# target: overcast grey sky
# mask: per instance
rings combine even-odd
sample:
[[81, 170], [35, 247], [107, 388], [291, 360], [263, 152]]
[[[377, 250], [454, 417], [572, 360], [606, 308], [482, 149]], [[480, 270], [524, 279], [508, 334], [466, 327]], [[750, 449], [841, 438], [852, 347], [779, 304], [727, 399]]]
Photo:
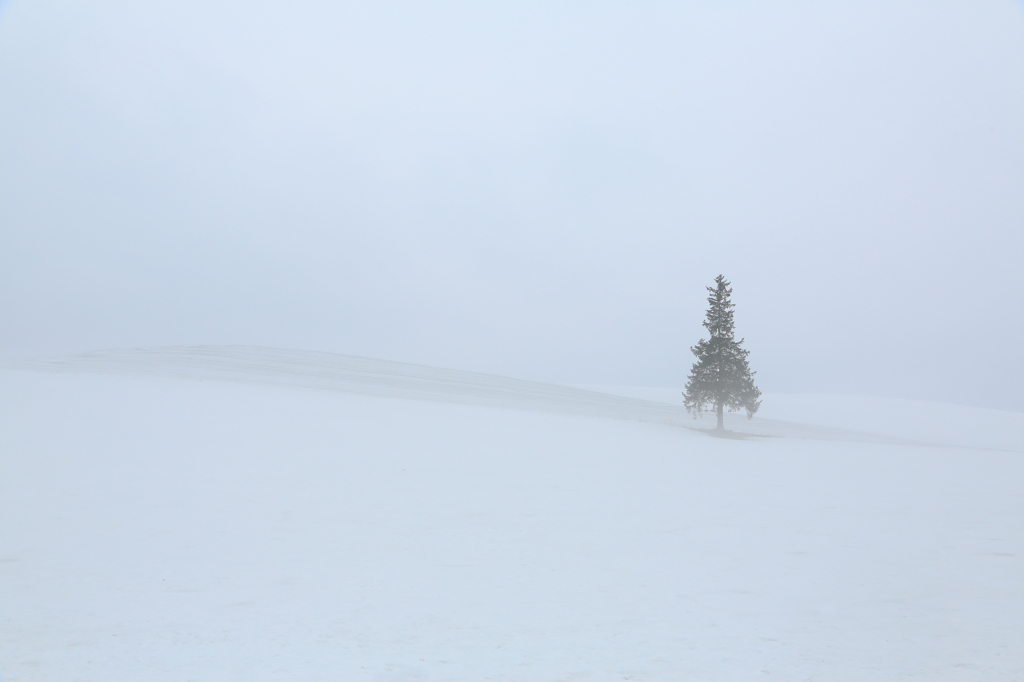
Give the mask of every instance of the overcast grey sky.
[[681, 386], [693, 360], [687, 348], [701, 337], [706, 285], [721, 272], [734, 282], [738, 326], [765, 392], [846, 392], [925, 398], [1024, 410], [1024, 10], [1013, 0], [817, 2], [331, 2], [63, 0], [9, 0], [0, 11], [0, 355], [19, 356], [138, 345], [243, 343], [325, 350], [556, 381]]

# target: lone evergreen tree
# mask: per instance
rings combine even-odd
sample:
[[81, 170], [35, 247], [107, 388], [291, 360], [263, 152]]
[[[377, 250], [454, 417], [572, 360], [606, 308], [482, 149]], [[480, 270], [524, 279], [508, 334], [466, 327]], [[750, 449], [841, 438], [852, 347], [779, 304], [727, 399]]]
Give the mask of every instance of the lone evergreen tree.
[[730, 283], [720, 274], [715, 280], [715, 287], [707, 287], [709, 307], [703, 325], [710, 334], [710, 340], [701, 339], [691, 350], [698, 360], [692, 367], [684, 395], [684, 406], [695, 417], [707, 407], [713, 407], [717, 415], [717, 430], [724, 430], [724, 409], [736, 410], [745, 409], [750, 419], [759, 409], [761, 392], [754, 384], [753, 376], [746, 359], [750, 351], [741, 348], [744, 339], [734, 340], [733, 304], [730, 299], [732, 291]]

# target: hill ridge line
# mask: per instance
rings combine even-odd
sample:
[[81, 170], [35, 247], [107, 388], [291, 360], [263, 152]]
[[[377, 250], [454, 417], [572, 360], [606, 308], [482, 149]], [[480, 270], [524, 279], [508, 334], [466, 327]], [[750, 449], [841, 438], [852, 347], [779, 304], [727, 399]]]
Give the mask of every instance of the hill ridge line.
[[[198, 380], [210, 380], [343, 392], [372, 396], [410, 399], [549, 412], [661, 424], [701, 432], [683, 406], [616, 395], [588, 389], [512, 378], [498, 375], [320, 351], [309, 351], [245, 345], [199, 345], [105, 349], [48, 358], [21, 359], [0, 361], [1, 368], [58, 373], [154, 376]], [[738, 434], [909, 445], [933, 444], [848, 430], [758, 418], [751, 425], [732, 416], [730, 428]]]

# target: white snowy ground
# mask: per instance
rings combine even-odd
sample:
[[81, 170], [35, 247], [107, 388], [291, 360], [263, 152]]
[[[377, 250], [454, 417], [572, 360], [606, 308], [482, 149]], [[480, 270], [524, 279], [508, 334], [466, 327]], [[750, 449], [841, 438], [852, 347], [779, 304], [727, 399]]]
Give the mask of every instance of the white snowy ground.
[[0, 370], [0, 678], [6, 682], [106, 681], [411, 680], [1024, 680], [1024, 414], [910, 402], [769, 395], [761, 412], [771, 419], [735, 420], [735, 427], [775, 437], [732, 440], [707, 437], [672, 404], [678, 391], [608, 388], [646, 401], [464, 373], [318, 354], [241, 348], [205, 348], [97, 354]]

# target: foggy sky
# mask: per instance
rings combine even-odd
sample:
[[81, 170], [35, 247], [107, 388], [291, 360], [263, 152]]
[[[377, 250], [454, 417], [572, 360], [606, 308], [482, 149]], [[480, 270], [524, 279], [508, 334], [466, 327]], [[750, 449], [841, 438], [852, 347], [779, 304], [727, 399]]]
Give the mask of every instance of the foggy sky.
[[765, 392], [843, 392], [930, 399], [1024, 410], [1024, 10], [1011, 0], [948, 2], [437, 3], [217, 0], [175, 2], [8, 0], [0, 15], [0, 356], [22, 356], [141, 345], [241, 343], [323, 350], [562, 382], [682, 386], [693, 359], [687, 349], [701, 337], [707, 285], [721, 272], [734, 283], [737, 327]]

